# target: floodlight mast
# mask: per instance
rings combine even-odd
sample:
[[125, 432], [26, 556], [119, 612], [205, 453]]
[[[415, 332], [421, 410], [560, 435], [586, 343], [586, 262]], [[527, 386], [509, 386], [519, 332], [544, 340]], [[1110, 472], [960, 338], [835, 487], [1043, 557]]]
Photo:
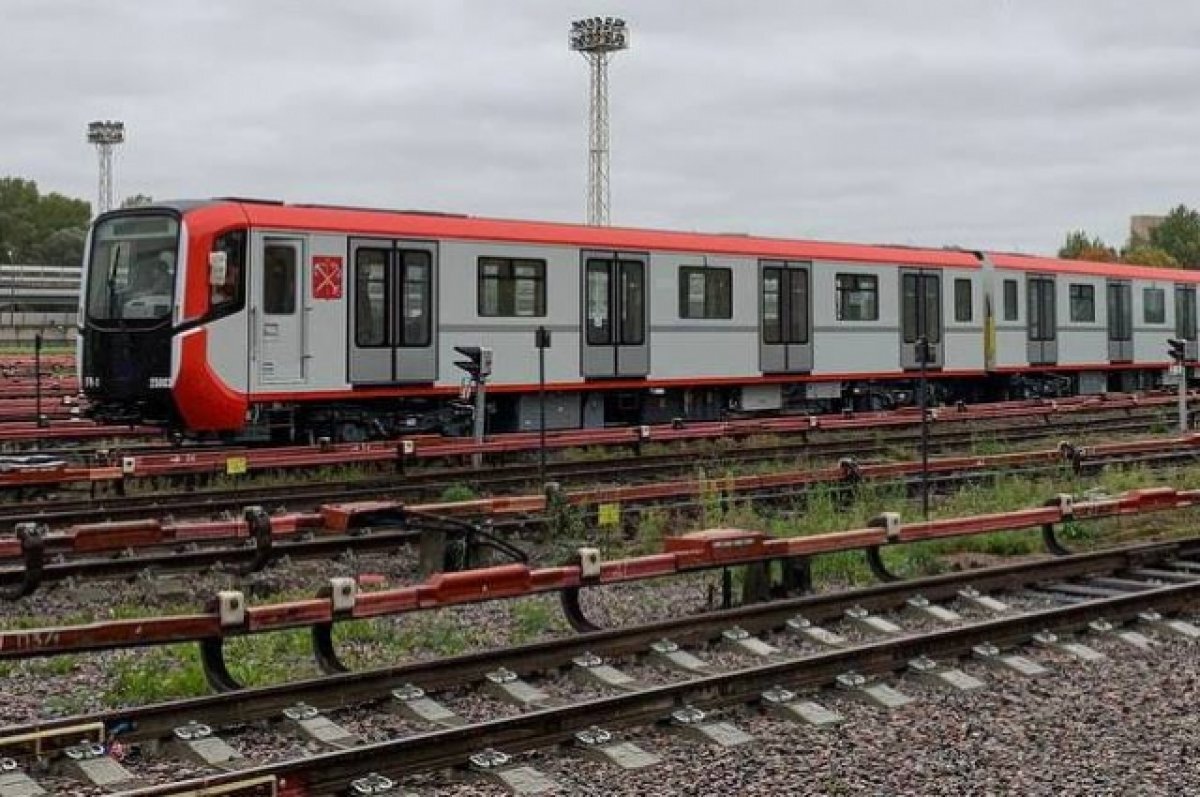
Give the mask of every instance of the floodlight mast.
[[99, 181], [97, 203], [97, 216], [114, 208], [114, 190], [113, 157], [114, 149], [125, 141], [125, 127], [122, 121], [104, 120], [89, 123], [87, 130], [87, 142], [96, 146], [99, 160]]
[[609, 224], [610, 201], [609, 168], [608, 64], [610, 55], [629, 47], [629, 31], [624, 19], [609, 17], [592, 17], [572, 22], [569, 34], [569, 47], [583, 56], [589, 62], [590, 72], [589, 146], [589, 171], [587, 193], [587, 222], [592, 225], [605, 226]]

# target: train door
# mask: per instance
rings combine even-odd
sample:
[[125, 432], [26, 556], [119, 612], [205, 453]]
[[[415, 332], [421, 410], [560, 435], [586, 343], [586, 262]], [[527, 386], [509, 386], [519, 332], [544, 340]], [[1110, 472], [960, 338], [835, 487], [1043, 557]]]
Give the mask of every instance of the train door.
[[811, 263], [776, 261], [760, 261], [760, 368], [765, 373], [805, 373], [811, 371], [813, 366], [812, 329]]
[[900, 359], [902, 368], [908, 370], [920, 368], [918, 340], [924, 336], [929, 345], [929, 358], [926, 363], [927, 368], [941, 368], [944, 363], [943, 322], [941, 298], [941, 271], [929, 269], [900, 269], [901, 289], [900, 294], [901, 346]]
[[425, 242], [362, 240], [351, 241], [351, 260], [349, 330], [349, 380], [356, 384], [401, 383], [429, 383], [437, 379], [437, 249], [435, 244]]
[[1197, 317], [1196, 290], [1195, 286], [1176, 284], [1175, 289], [1175, 299], [1176, 337], [1186, 341], [1186, 355], [1189, 360], [1196, 360], [1198, 353], [1197, 334]]
[[1109, 361], [1114, 362], [1133, 362], [1132, 288], [1129, 280], [1107, 280], [1107, 320]]
[[647, 283], [648, 255], [638, 253], [582, 252], [582, 315], [584, 327], [581, 337], [581, 368], [583, 377], [645, 377], [650, 370], [649, 315]]
[[258, 382], [262, 384], [294, 384], [303, 382], [306, 376], [308, 337], [305, 287], [308, 283], [304, 239], [264, 235], [259, 241], [258, 274], [250, 316], [256, 351]]
[[1056, 287], [1054, 277], [1049, 276], [1026, 274], [1027, 294], [1027, 313], [1028, 321], [1027, 354], [1030, 365], [1057, 365], [1057, 344]]

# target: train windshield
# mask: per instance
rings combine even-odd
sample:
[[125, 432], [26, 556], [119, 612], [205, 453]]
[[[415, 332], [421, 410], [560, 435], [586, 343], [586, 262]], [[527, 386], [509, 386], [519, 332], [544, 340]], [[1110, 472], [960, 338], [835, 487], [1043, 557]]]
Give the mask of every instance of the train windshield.
[[180, 222], [174, 216], [138, 214], [108, 218], [95, 226], [88, 275], [87, 316], [97, 320], [154, 320], [166, 318], [171, 314], [174, 291]]

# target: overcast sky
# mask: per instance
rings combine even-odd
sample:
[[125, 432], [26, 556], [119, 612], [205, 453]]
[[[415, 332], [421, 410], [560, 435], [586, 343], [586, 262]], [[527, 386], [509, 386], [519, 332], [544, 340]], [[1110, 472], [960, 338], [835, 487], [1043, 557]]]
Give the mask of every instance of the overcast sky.
[[166, 198], [235, 195], [577, 221], [585, 210], [587, 80], [586, 63], [565, 46], [570, 19], [591, 14], [623, 15], [632, 27], [631, 50], [616, 56], [611, 71], [613, 224], [863, 241], [1051, 251], [1069, 229], [1083, 227], [1116, 243], [1125, 239], [1129, 214], [1200, 202], [1200, 4], [1192, 0], [1117, 1], [887, 0], [722, 1], [522, 0], [500, 3], [423, 0], [0, 0], [0, 174], [34, 178], [42, 188], [95, 198], [95, 157], [83, 140], [86, 121], [102, 117], [125, 120], [129, 139], [117, 158], [117, 192]]

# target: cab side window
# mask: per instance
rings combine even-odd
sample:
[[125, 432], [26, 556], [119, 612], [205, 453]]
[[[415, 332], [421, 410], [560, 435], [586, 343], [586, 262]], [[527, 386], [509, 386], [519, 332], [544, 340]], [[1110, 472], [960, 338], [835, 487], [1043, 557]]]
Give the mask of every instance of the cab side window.
[[210, 299], [210, 313], [229, 313], [241, 308], [244, 302], [245, 262], [247, 234], [245, 230], [233, 230], [218, 236], [214, 242], [212, 253], [223, 253], [225, 260], [225, 271], [224, 280], [215, 285], [209, 283]]

